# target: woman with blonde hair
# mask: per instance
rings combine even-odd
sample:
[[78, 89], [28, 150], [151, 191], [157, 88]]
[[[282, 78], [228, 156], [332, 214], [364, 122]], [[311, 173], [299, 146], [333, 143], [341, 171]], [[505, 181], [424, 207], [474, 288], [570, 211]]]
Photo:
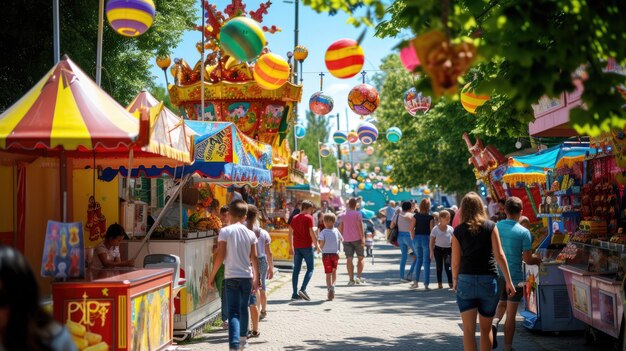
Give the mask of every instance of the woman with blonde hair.
[[461, 222], [454, 230], [452, 241], [452, 266], [453, 288], [456, 292], [456, 298], [463, 324], [464, 338], [463, 337], [464, 351], [477, 351], [475, 336], [477, 314], [479, 315], [480, 333], [480, 351], [486, 351], [491, 350], [493, 345], [492, 322], [499, 301], [496, 261], [506, 280], [506, 289], [509, 294], [515, 294], [515, 288], [512, 283], [506, 259], [501, 244], [497, 228], [494, 222], [488, 220], [482, 200], [476, 193], [470, 192], [462, 199], [460, 212]]

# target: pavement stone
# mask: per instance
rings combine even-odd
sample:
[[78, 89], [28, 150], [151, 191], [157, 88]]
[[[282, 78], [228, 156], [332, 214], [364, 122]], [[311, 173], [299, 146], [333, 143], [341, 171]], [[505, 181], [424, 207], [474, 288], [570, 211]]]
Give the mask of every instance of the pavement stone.
[[[335, 300], [326, 302], [325, 278], [320, 258], [316, 259], [315, 272], [307, 290], [312, 301], [290, 302], [291, 290], [291, 272], [283, 272], [269, 284], [268, 318], [260, 323], [261, 337], [249, 340], [249, 350], [411, 350], [462, 350], [462, 326], [454, 294], [450, 289], [409, 290], [410, 283], [401, 283], [398, 278], [399, 250], [383, 242], [378, 242], [374, 250], [375, 260], [367, 258], [363, 277], [367, 279], [366, 285], [347, 286], [348, 279], [343, 256], [339, 266]], [[521, 325], [522, 317], [517, 317], [517, 330], [513, 346], [515, 351], [557, 350], [608, 350], [607, 344], [594, 347], [585, 346], [584, 332], [558, 334], [530, 332]], [[200, 336], [180, 346], [178, 350], [227, 350], [228, 332], [220, 329]], [[434, 262], [431, 268], [431, 287], [436, 286]], [[503, 342], [502, 323], [498, 334], [500, 346]]]

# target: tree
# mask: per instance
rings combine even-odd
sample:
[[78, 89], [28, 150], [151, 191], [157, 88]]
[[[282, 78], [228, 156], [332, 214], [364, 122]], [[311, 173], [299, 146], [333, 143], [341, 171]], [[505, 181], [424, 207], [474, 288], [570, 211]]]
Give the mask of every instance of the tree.
[[[309, 162], [315, 169], [319, 169], [319, 142], [329, 144], [332, 150], [337, 148], [328, 143], [330, 123], [329, 119], [324, 116], [318, 116], [310, 111], [306, 111], [306, 134], [302, 139], [298, 139], [298, 150], [304, 150]], [[337, 173], [337, 164], [335, 156], [332, 153], [329, 157], [321, 158], [323, 173], [326, 174]], [[295, 150], [294, 144], [293, 129], [295, 128], [290, 128], [288, 135], [289, 144], [292, 150]]]
[[[184, 31], [192, 28], [196, 19], [195, 0], [155, 0], [157, 13], [152, 28], [137, 38], [125, 38], [114, 32], [106, 22], [104, 27], [103, 52], [102, 88], [124, 106], [143, 88], [151, 89], [154, 85], [149, 69], [156, 53], [165, 54], [181, 40]], [[3, 8], [3, 19], [0, 23], [1, 36], [0, 45], [0, 85], [12, 88], [0, 91], [0, 112], [15, 102], [29, 90], [53, 65], [52, 30], [52, 1], [44, 0], [18, 0], [8, 2]], [[96, 53], [98, 22], [98, 1], [89, 1], [68, 0], [60, 2], [60, 33], [61, 55], [66, 54], [88, 74], [95, 78]]]
[[[504, 95], [514, 112], [510, 120], [517, 119], [522, 125], [528, 117], [525, 112], [543, 96], [557, 97], [565, 92], [574, 90], [573, 77], [579, 76], [583, 67], [584, 107], [573, 110], [570, 116], [571, 124], [581, 134], [595, 135], [613, 128], [623, 128], [626, 124], [626, 111], [622, 108], [624, 104], [623, 89], [617, 89], [626, 79], [623, 75], [606, 70], [609, 59], [614, 58], [622, 67], [626, 66], [626, 22], [622, 19], [626, 11], [626, 2], [618, 0], [598, 1], [547, 0], [501, 1], [467, 0], [413, 1], [395, 0], [387, 9], [388, 17], [377, 24], [377, 37], [395, 37], [401, 30], [409, 28], [418, 35], [434, 30], [443, 31], [453, 44], [465, 41], [476, 45], [480, 59], [475, 62], [492, 66], [492, 72], [475, 83], [479, 92]], [[354, 1], [309, 0], [305, 3], [319, 10], [339, 10], [354, 13]], [[489, 130], [489, 119], [497, 120], [508, 115], [493, 116], [489, 107], [479, 109], [476, 117], [482, 129]], [[363, 3], [376, 10], [382, 1], [372, 0]], [[424, 73], [423, 68], [419, 67], [417, 72]]]
[[155, 86], [150, 89], [151, 93], [158, 101], [162, 101], [167, 108], [173, 112], [178, 115], [180, 115], [179, 108], [175, 107], [171, 102], [169, 94], [164, 87], [160, 86]]
[[386, 164], [392, 165], [391, 177], [395, 183], [406, 188], [422, 183], [438, 184], [449, 192], [464, 192], [475, 189], [476, 180], [472, 166], [468, 164], [470, 154], [462, 137], [462, 133], [474, 131], [474, 137], [480, 136], [486, 144], [491, 144], [504, 153], [512, 151], [514, 146], [508, 133], [502, 130], [493, 137], [476, 132], [477, 122], [474, 117], [465, 111], [459, 101], [443, 98], [426, 113], [412, 117], [404, 109], [402, 95], [412, 84], [411, 77], [404, 72], [398, 56], [394, 54], [385, 58], [381, 66], [382, 72], [373, 79], [381, 92], [381, 102], [377, 112], [377, 116], [380, 130], [385, 130], [392, 126], [397, 126], [402, 130], [403, 136], [400, 142], [394, 144], [381, 137], [377, 143]]

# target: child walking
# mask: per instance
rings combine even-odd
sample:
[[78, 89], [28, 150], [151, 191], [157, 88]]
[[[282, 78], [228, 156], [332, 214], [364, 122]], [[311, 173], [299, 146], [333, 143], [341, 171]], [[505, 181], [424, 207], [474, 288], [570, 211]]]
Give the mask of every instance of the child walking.
[[339, 257], [339, 242], [344, 240], [343, 238], [338, 230], [334, 226], [337, 217], [332, 213], [327, 213], [323, 215], [323, 220], [325, 228], [320, 233], [318, 237], [319, 245], [322, 252], [322, 259], [326, 276], [326, 280], [328, 291], [328, 300], [331, 301], [334, 299], [335, 291], [336, 273]]
[[449, 211], [443, 210], [439, 212], [439, 223], [433, 227], [430, 236], [430, 253], [431, 259], [435, 259], [436, 266], [438, 285], [439, 290], [443, 288], [442, 279], [442, 271], [445, 270], [449, 287], [452, 288], [453, 285], [451, 267], [451, 242], [454, 229], [448, 225], [450, 218]]
[[218, 247], [209, 282], [209, 288], [214, 289], [216, 274], [223, 262], [225, 267], [224, 278], [225, 293], [228, 313], [229, 346], [231, 350], [238, 350], [247, 346], [247, 341], [249, 318], [248, 307], [251, 293], [256, 292], [259, 282], [257, 252], [257, 239], [254, 233], [246, 228], [242, 223], [246, 218], [248, 208], [246, 203], [241, 200], [234, 200], [229, 207], [229, 211], [232, 224], [221, 229], [218, 238]]

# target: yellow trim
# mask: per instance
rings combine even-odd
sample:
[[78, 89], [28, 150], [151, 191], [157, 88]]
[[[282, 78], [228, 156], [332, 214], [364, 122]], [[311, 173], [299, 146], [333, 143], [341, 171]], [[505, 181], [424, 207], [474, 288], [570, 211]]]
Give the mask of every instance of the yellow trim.
[[123, 295], [118, 297], [118, 340], [118, 348], [125, 348], [127, 345], [127, 320], [126, 322], [127, 314], [127, 296]]
[[533, 183], [538, 183], [542, 184], [546, 183], [546, 175], [541, 173], [526, 173], [522, 174], [511, 174], [502, 176], [503, 181], [509, 184], [513, 185], [518, 182]]
[[359, 72], [363, 66], [362, 64], [356, 64], [354, 65], [349, 66], [339, 69], [329, 70], [334, 76], [339, 77], [343, 77], [352, 76]]
[[332, 50], [327, 51], [325, 57], [325, 61], [334, 61], [343, 59], [347, 57], [354, 56], [364, 56], [364, 52], [361, 46], [357, 45], [358, 46], [349, 46]]
[[8, 137], [37, 100], [40, 96], [42, 90], [45, 84], [50, 78], [56, 66], [55, 66], [27, 93], [19, 100], [3, 113], [0, 116], [0, 148], [6, 149], [6, 138]]
[[92, 149], [93, 147], [89, 131], [71, 89], [72, 84], [81, 84], [77, 81], [72, 82], [65, 82], [68, 86], [64, 86], [63, 72], [58, 78], [58, 88], [50, 137], [50, 147], [53, 148], [60, 145], [65, 149], [74, 150], [79, 146], [83, 146], [88, 149]]

